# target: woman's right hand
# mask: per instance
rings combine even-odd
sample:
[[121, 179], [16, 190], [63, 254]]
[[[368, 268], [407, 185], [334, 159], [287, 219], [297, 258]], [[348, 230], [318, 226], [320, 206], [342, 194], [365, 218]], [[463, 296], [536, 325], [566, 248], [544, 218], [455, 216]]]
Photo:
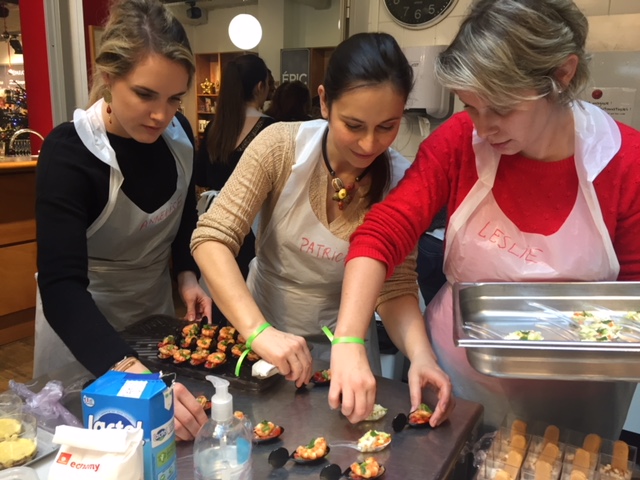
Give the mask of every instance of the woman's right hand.
[[287, 380], [294, 381], [298, 388], [309, 382], [312, 374], [312, 369], [313, 363], [311, 354], [305, 339], [302, 337], [280, 331], [273, 327], [270, 327], [263, 331], [260, 335], [256, 337], [252, 344], [252, 349], [257, 353], [266, 361], [274, 365]]
[[371, 370], [364, 346], [357, 344], [339, 344], [333, 346], [331, 352], [331, 379], [328, 399], [331, 409], [337, 409], [341, 407], [342, 414], [346, 416], [351, 423], [357, 423], [368, 417], [373, 410], [376, 394], [376, 381]]

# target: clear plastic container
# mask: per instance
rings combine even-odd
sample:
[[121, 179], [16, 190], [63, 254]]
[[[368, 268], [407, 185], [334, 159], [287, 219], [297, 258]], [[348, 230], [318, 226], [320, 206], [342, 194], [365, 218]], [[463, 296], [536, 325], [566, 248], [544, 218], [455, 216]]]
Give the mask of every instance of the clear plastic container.
[[516, 480], [519, 476], [521, 467], [525, 457], [530, 438], [528, 435], [516, 439], [512, 438], [511, 428], [501, 428], [497, 433], [491, 446], [487, 453], [486, 458], [484, 462], [479, 469], [478, 474], [478, 478], [483, 480], [494, 479], [499, 476], [499, 472], [506, 472], [511, 480]]
[[28, 467], [20, 466], [22, 467], [15, 467], [0, 471], [0, 480], [40, 480], [35, 470]]
[[597, 471], [600, 480], [631, 480], [635, 464], [630, 461], [626, 461], [626, 469], [615, 468], [613, 462], [613, 456], [611, 455], [600, 453]]
[[516, 460], [514, 463], [513, 453], [512, 456], [508, 456], [504, 459], [499, 459], [492, 456], [487, 456], [486, 460], [478, 471], [478, 480], [492, 480], [499, 476], [500, 472], [505, 472], [508, 476], [510, 480], [518, 480], [520, 473], [520, 465]]
[[37, 426], [36, 419], [33, 415], [24, 413], [5, 415], [0, 419], [0, 469], [15, 467], [22, 465], [30, 460], [36, 455], [37, 449]]
[[547, 462], [551, 467], [551, 479], [559, 479], [562, 471], [562, 462], [566, 446], [564, 443], [553, 444], [551, 447], [547, 446], [546, 438], [536, 436], [532, 436], [530, 441], [528, 451], [522, 467], [522, 476], [528, 478], [535, 479], [536, 467], [538, 461], [542, 460]]
[[[595, 471], [595, 469], [591, 470], [586, 470], [568, 463], [564, 463], [561, 476], [561, 480], [597, 480], [598, 477]], [[574, 469], [576, 472], [574, 475]]]
[[[579, 449], [584, 450], [580, 447], [575, 445], [567, 445], [565, 449], [564, 461], [565, 469], [570, 466], [573, 466], [576, 456], [576, 454]], [[589, 465], [583, 465], [583, 472], [586, 473], [586, 471], [595, 471], [598, 463], [598, 455], [589, 454], [589, 452], [585, 452], [590, 455]], [[570, 471], [573, 469], [569, 469]]]
[[[602, 447], [599, 453], [606, 455], [613, 456], [616, 443], [618, 443], [613, 441], [608, 440], [603, 442]], [[637, 457], [637, 447], [627, 444], [628, 452], [628, 461], [635, 465]], [[621, 443], [625, 442], [618, 442]]]
[[12, 415], [22, 413], [23, 409], [23, 404], [22, 400], [18, 395], [11, 391], [7, 391], [0, 394], [0, 418], [1, 418], [7, 415]]

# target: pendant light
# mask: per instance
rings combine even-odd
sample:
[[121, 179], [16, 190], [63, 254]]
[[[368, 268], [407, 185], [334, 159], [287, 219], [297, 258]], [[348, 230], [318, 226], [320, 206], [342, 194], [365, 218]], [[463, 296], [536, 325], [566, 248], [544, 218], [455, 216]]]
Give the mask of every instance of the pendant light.
[[253, 16], [249, 14], [239, 14], [232, 19], [228, 29], [231, 42], [237, 47], [243, 50], [248, 50], [252, 49], [258, 45], [262, 36], [262, 28], [259, 21]]

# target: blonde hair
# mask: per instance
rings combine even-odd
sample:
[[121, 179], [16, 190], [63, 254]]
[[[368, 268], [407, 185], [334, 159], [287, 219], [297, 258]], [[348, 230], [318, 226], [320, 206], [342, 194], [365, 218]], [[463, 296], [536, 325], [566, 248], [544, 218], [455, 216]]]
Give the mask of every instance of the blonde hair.
[[184, 66], [188, 74], [190, 87], [195, 71], [195, 63], [193, 54], [184, 28], [166, 7], [157, 0], [114, 0], [110, 7], [110, 12], [97, 54], [90, 95], [90, 105], [104, 96], [107, 87], [104, 82], [103, 73], [117, 79], [124, 77], [134, 69], [138, 63], [152, 53], [161, 55]]
[[[589, 22], [572, 0], [476, 0], [472, 5], [455, 38], [448, 48], [439, 55], [435, 67], [436, 75], [440, 83], [449, 89], [473, 92], [498, 108], [510, 109], [520, 101], [546, 97], [560, 104], [566, 105], [575, 100], [589, 80], [588, 62], [591, 56], [584, 52]], [[577, 55], [578, 61], [575, 74], [568, 85], [560, 85], [555, 77], [556, 70], [563, 65], [570, 55]], [[537, 93], [532, 96], [525, 92], [532, 90]]]

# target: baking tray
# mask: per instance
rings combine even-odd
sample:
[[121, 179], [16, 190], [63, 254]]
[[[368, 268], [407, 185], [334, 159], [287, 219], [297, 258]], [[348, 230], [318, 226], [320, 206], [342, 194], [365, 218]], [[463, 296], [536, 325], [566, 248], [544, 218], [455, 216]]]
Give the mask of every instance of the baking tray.
[[226, 363], [214, 369], [206, 369], [202, 366], [176, 365], [170, 360], [163, 360], [158, 358], [158, 344], [166, 335], [177, 334], [186, 323], [184, 320], [164, 315], [154, 315], [141, 320], [132, 325], [121, 332], [124, 339], [138, 354], [141, 361], [146, 365], [155, 369], [169, 372], [206, 382], [205, 376], [210, 375], [220, 376], [228, 380], [231, 386], [244, 390], [259, 392], [269, 388], [281, 380], [282, 375], [276, 375], [266, 378], [258, 378], [251, 375], [252, 362], [245, 358], [241, 367], [240, 376], [235, 375], [237, 359], [228, 354]]
[[[531, 304], [540, 304], [562, 312], [571, 317], [574, 311], [591, 310], [598, 307], [617, 312], [640, 311], [640, 282], [585, 282], [523, 283], [456, 283], [453, 288], [454, 330], [454, 342], [465, 349], [470, 364], [480, 372], [492, 376], [510, 378], [555, 379], [607, 381], [617, 380], [635, 382], [640, 381], [640, 341], [613, 342], [582, 342], [578, 340], [568, 340], [552, 333], [558, 321]], [[513, 331], [545, 328], [545, 341], [505, 340], [501, 338], [484, 338], [480, 335], [470, 333], [468, 324], [487, 328], [505, 335]]]

